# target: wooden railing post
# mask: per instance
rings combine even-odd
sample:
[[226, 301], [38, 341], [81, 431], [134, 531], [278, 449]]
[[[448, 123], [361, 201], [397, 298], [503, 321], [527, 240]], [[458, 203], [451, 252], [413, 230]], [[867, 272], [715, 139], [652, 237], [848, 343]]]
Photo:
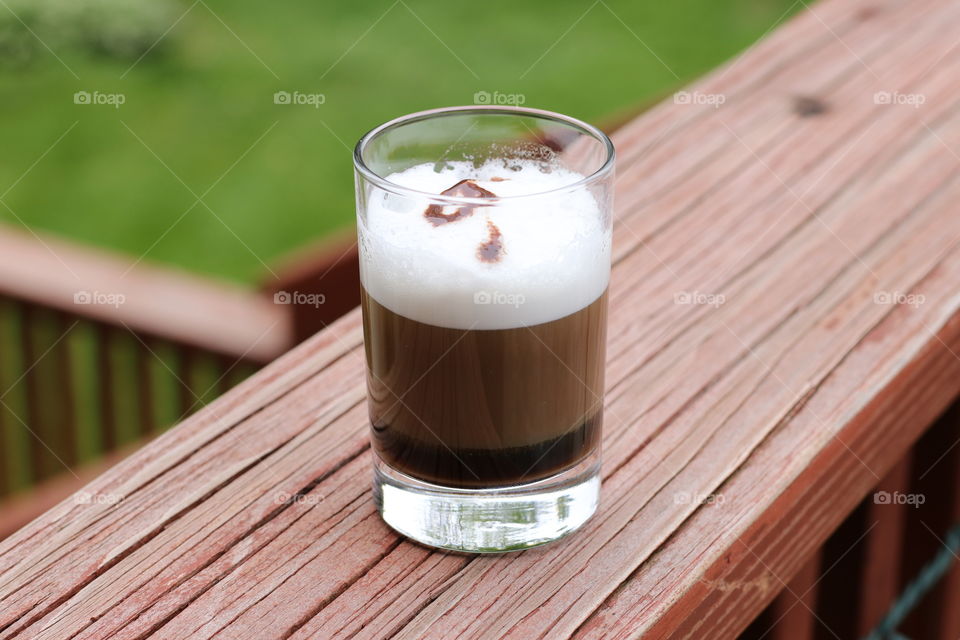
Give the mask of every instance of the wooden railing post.
[[865, 637], [884, 617], [900, 592], [902, 576], [901, 570], [903, 546], [909, 506], [894, 501], [894, 496], [909, 493], [911, 459], [908, 454], [894, 467], [866, 500], [866, 521], [872, 528], [865, 541], [865, 557], [862, 576], [860, 580], [857, 637]]
[[[954, 405], [918, 443], [914, 453], [910, 494], [923, 502], [909, 508], [908, 523], [903, 550], [904, 570], [901, 575], [901, 588], [905, 587], [943, 548], [943, 539], [949, 529], [958, 520], [955, 506], [960, 488], [956, 482], [960, 465], [960, 406]], [[951, 617], [956, 616], [951, 612], [960, 606], [960, 602], [947, 600], [948, 582], [936, 586], [905, 621], [901, 630], [906, 637], [956, 640], [957, 636], [944, 636], [944, 626], [952, 626]]]
[[769, 637], [773, 640], [814, 640], [817, 623], [816, 614], [818, 595], [818, 584], [821, 574], [821, 556], [819, 550], [803, 567], [780, 595], [776, 599], [771, 607], [771, 614], [775, 624]]

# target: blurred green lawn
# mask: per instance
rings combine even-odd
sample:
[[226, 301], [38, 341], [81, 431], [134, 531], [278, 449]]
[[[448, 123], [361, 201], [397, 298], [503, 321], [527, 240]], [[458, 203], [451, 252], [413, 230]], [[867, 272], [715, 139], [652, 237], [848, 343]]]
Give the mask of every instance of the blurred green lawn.
[[[64, 64], [46, 50], [28, 67], [0, 69], [0, 199], [0, 220], [56, 233], [138, 257], [249, 283], [263, 279], [278, 256], [353, 220], [353, 190], [350, 147], [368, 128], [407, 112], [444, 105], [469, 104], [477, 91], [524, 94], [525, 105], [555, 110], [595, 122], [672, 91], [736, 54], [803, 5], [787, 0], [572, 1], [457, 3], [433, 0], [273, 3], [259, 1], [183, 0], [170, 20], [187, 10], [158, 47], [136, 64], [69, 51], [57, 51]], [[125, 94], [123, 106], [73, 104], [75, 91]], [[273, 104], [275, 91], [325, 94], [322, 106]]]

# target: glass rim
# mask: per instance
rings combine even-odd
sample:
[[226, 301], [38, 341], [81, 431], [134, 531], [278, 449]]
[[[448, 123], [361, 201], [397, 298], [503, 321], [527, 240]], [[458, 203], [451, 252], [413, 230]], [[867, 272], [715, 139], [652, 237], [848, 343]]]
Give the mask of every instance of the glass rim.
[[[397, 195], [412, 196], [451, 205], [471, 205], [490, 206], [498, 202], [513, 201], [552, 194], [558, 194], [583, 188], [608, 176], [613, 170], [615, 159], [615, 148], [609, 137], [598, 128], [578, 119], [551, 111], [524, 107], [489, 105], [468, 105], [436, 108], [407, 114], [386, 122], [372, 129], [360, 138], [354, 149], [353, 159], [355, 170], [367, 180], [384, 190]], [[366, 165], [362, 155], [369, 143], [382, 133], [402, 125], [443, 116], [469, 113], [499, 114], [536, 117], [561, 123], [591, 136], [603, 145], [605, 153], [604, 161], [597, 170], [572, 183], [551, 189], [529, 193], [481, 198], [442, 195], [418, 190], [391, 182]]]

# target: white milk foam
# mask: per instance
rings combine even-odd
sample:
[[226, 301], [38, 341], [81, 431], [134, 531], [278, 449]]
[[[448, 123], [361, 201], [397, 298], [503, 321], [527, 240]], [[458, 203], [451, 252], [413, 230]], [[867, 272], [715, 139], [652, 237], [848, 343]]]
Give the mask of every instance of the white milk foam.
[[[361, 281], [368, 294], [385, 307], [408, 318], [436, 326], [460, 329], [501, 329], [535, 325], [564, 317], [589, 305], [603, 293], [609, 281], [611, 234], [594, 198], [586, 188], [476, 207], [471, 215], [435, 227], [424, 214], [430, 202], [406, 195], [394, 195], [373, 187], [367, 203], [366, 220], [359, 225]], [[390, 183], [436, 195], [467, 178], [499, 197], [539, 193], [574, 183], [584, 176], [558, 167], [544, 173], [535, 161], [510, 161], [511, 169], [500, 159], [477, 167], [468, 162], [452, 162], [438, 173], [432, 163], [417, 165], [386, 177]], [[492, 238], [488, 221], [499, 229], [502, 248], [497, 262], [485, 262], [478, 257], [478, 246]], [[459, 205], [447, 205], [442, 212], [452, 214]]]

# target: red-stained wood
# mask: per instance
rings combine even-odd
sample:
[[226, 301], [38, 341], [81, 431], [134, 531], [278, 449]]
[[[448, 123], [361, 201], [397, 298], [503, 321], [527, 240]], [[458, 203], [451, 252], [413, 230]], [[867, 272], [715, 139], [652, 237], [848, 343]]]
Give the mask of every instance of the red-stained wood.
[[[61, 504], [0, 545], [0, 638], [440, 638], [732, 638], [756, 617], [956, 396], [960, 366], [960, 221], [954, 204], [960, 196], [960, 88], [955, 81], [960, 7], [946, 0], [826, 0], [776, 31], [749, 52], [689, 89], [727, 97], [720, 109], [666, 102], [616, 134], [619, 156], [601, 509], [583, 530], [556, 545], [507, 556], [470, 557], [429, 552], [394, 535], [378, 518], [370, 498], [363, 360], [357, 312], [341, 319], [94, 481], [86, 490], [118, 503]], [[920, 108], [876, 103], [878, 90], [924, 94]], [[723, 294], [719, 307], [676, 305], [676, 293]], [[723, 498], [700, 504], [676, 496], [713, 494]], [[886, 304], [885, 299], [923, 295], [918, 304]], [[798, 95], [823, 102], [821, 114], [799, 102]]]
[[[674, 539], [645, 566], [645, 570], [624, 586], [574, 636], [580, 638], [633, 636], [618, 629], [648, 628], [645, 638], [696, 637], [699, 620], [714, 620], [717, 610], [725, 613], [711, 631], [718, 637], [732, 637], [751, 617], [750, 601], [765, 596], [746, 589], [709, 593], [699, 581], [677, 571], [676, 566], [695, 557], [706, 567], [706, 576], [721, 576], [728, 582], [776, 588], [785, 583], [777, 575], [790, 575], [796, 559], [816, 549], [877, 480], [863, 471], [869, 467], [883, 473], [882, 460], [910, 447], [922, 425], [931, 423], [953, 394], [935, 382], [960, 375], [960, 362], [943, 346], [960, 342], [960, 322], [953, 320], [935, 335], [937, 344], [927, 343], [923, 357], [891, 380], [874, 359], [877, 349], [905, 340], [899, 323], [908, 322], [908, 329], [919, 331], [926, 327], [917, 319], [887, 317], [865, 341], [872, 348], [853, 354], [830, 377], [869, 389], [882, 381], [888, 390], [911, 389], [906, 396], [876, 396], [863, 407], [863, 398], [846, 397], [838, 390], [814, 394], [794, 418], [787, 422], [751, 454], [755, 464], [745, 465], [721, 488], [728, 507], [732, 501], [754, 508], [758, 500], [767, 504], [763, 518], [749, 524], [742, 534], [735, 528], [743, 516], [733, 510], [713, 514], [700, 510], [674, 534]], [[851, 405], [863, 408], [845, 428], [834, 435], [818, 433], [817, 427], [827, 420], [850, 418]], [[798, 464], [796, 451], [807, 451], [819, 442], [822, 449], [819, 454]], [[944, 294], [956, 286], [940, 272], [939, 293]], [[677, 630], [681, 623], [688, 622], [694, 630], [686, 634]], [[666, 593], [683, 593], [679, 600], [663, 601]], [[771, 470], [777, 470], [777, 486], [770, 488]], [[857, 444], [864, 439], [871, 445], [869, 453]], [[710, 560], [701, 558], [707, 550]]]
[[22, 426], [27, 413], [25, 352], [27, 348], [23, 343], [24, 331], [21, 326], [25, 311], [23, 303], [5, 300], [0, 302], [0, 374], [0, 427], [4, 429], [2, 443], [4, 455], [0, 455], [4, 460], [0, 465], [4, 468], [5, 476], [2, 482], [3, 489], [0, 496], [7, 494], [36, 477], [32, 460], [34, 455], [30, 433]]
[[216, 378], [215, 385], [218, 395], [225, 393], [235, 384], [232, 374], [234, 369], [239, 366], [240, 362], [234, 360], [226, 357], [220, 357], [216, 359]]
[[862, 587], [858, 594], [859, 600], [859, 623], [857, 629], [857, 637], [866, 637], [874, 629], [887, 613], [901, 592], [901, 561], [907, 520], [911, 517], [909, 505], [898, 501], [897, 495], [909, 495], [911, 456], [904, 456], [876, 488], [872, 496], [868, 496], [866, 520], [871, 529], [864, 543], [865, 550], [862, 576], [859, 582]]
[[71, 316], [57, 312], [53, 318], [55, 342], [51, 348], [52, 364], [50, 376], [53, 383], [49, 389], [48, 401], [54, 397], [58, 397], [55, 428], [60, 450], [59, 454], [63, 463], [69, 467], [76, 465], [79, 459], [77, 420], [77, 410], [76, 391], [72, 383], [73, 357], [71, 350], [71, 335], [76, 325]]
[[[24, 416], [12, 415], [29, 433], [29, 466], [31, 478], [35, 481], [44, 479], [53, 473], [53, 464], [48, 446], [43, 438], [45, 425], [41, 408], [42, 401], [41, 396], [40, 372], [36, 367], [40, 352], [37, 348], [36, 339], [32, 328], [38, 320], [38, 310], [31, 305], [21, 304], [20, 311], [19, 335], [21, 350], [21, 362], [25, 365], [22, 380], [26, 400]], [[34, 425], [30, 429], [25, 425]]]
[[865, 571], [865, 559], [866, 542], [875, 529], [875, 522], [868, 522], [868, 504], [864, 500], [843, 521], [827, 540], [821, 549], [823, 573], [819, 586], [818, 631], [821, 637], [857, 638], [862, 595], [870, 586], [861, 581]]
[[77, 461], [76, 423], [74, 391], [69, 382], [71, 360], [69, 336], [74, 324], [69, 318], [48, 309], [26, 304], [21, 306], [21, 321], [19, 327], [22, 373], [12, 386], [23, 385], [26, 399], [25, 411], [20, 415], [10, 410], [12, 417], [29, 438], [31, 476], [34, 481], [44, 480], [66, 470]]
[[263, 287], [268, 297], [281, 303], [282, 307], [290, 312], [292, 324], [292, 336], [295, 343], [301, 342], [358, 306], [360, 302], [359, 256], [357, 242], [356, 229], [351, 227], [330, 234], [322, 239], [295, 252], [274, 269], [277, 275], [266, 279]]
[[817, 588], [822, 572], [820, 553], [816, 553], [804, 566], [775, 600], [771, 608], [774, 625], [769, 634], [770, 640], [813, 640], [818, 621], [816, 616], [817, 598]]
[[[947, 604], [940, 619], [937, 640], [955, 640], [960, 637], [960, 582], [960, 560], [953, 565], [940, 587], [942, 600]], [[950, 509], [953, 523], [960, 523], [960, 461], [954, 456], [953, 479], [951, 484], [954, 489]], [[960, 426], [960, 410], [956, 406], [945, 419], [950, 421], [954, 426]], [[960, 446], [956, 441], [953, 446]]]
[[191, 414], [200, 407], [200, 399], [194, 385], [196, 369], [198, 365], [199, 355], [195, 349], [181, 345], [177, 350], [177, 357], [175, 375], [180, 415], [182, 420]]
[[152, 349], [147, 344], [147, 348], [135, 350], [137, 399], [139, 418], [139, 430], [141, 435], [153, 435], [157, 430], [158, 426], [156, 418], [156, 411], [153, 388], [154, 380], [152, 365], [155, 357]]
[[[942, 550], [946, 533], [957, 521], [955, 507], [956, 496], [960, 488], [955, 482], [960, 461], [960, 446], [955, 446], [960, 440], [960, 407], [955, 407], [933, 426], [915, 448], [911, 473], [911, 481], [907, 495], [919, 499], [910, 505], [902, 557], [901, 588], [917, 578], [920, 573]], [[949, 573], [947, 579], [934, 585], [910, 613], [898, 628], [906, 637], [925, 638], [937, 638], [945, 625], [949, 626], [949, 617], [960, 603], [949, 599]]]
[[120, 441], [117, 422], [114, 393], [116, 376], [112, 355], [115, 331], [110, 325], [98, 323], [95, 327], [95, 357], [98, 381], [97, 390], [100, 424], [100, 433], [104, 449], [108, 451], [115, 451]]
[[157, 268], [135, 260], [88, 249], [50, 236], [42, 237], [7, 227], [0, 229], [0, 295], [39, 306], [63, 311], [69, 315], [126, 327], [131, 331], [206, 350], [265, 363], [287, 350], [292, 343], [291, 323], [288, 312], [266, 297], [230, 284], [169, 269]]

